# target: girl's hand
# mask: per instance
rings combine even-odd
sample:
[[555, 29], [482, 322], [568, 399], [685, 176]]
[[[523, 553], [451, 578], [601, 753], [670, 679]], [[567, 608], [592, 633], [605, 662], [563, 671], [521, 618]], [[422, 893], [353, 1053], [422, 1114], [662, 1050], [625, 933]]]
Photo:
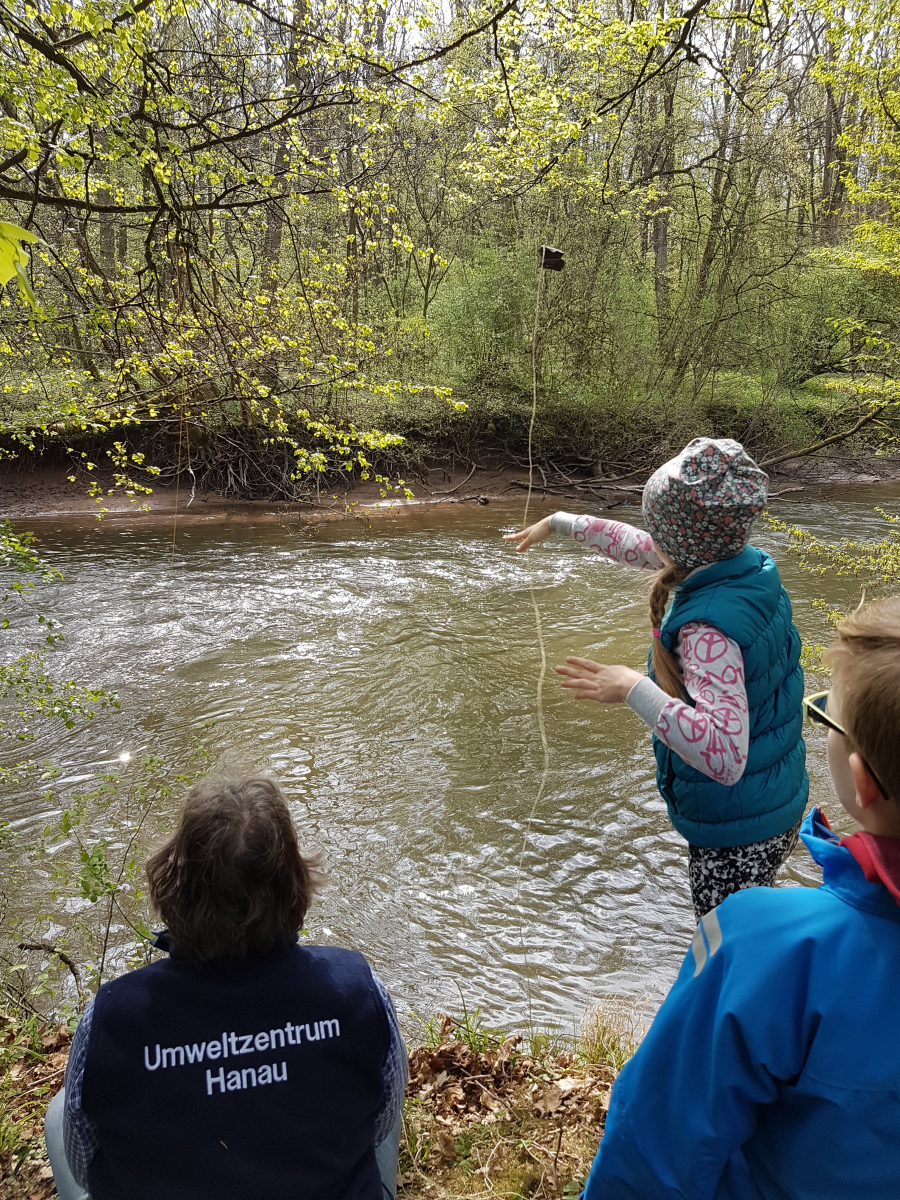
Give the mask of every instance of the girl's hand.
[[562, 683], [562, 687], [575, 690], [575, 699], [592, 701], [605, 704], [623, 703], [634, 684], [643, 677], [640, 673], [623, 665], [605, 665], [577, 657], [567, 657], [565, 666], [558, 666], [554, 668], [557, 673], [567, 677]]
[[532, 546], [540, 543], [548, 539], [552, 533], [549, 516], [523, 530], [503, 535], [503, 540], [513, 541], [517, 543], [517, 552], [524, 552]]

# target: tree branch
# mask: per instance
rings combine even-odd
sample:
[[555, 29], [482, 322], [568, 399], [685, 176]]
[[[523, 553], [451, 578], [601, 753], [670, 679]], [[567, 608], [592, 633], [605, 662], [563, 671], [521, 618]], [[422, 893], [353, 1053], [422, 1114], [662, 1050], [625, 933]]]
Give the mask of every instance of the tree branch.
[[66, 952], [59, 949], [46, 940], [38, 943], [26, 942], [19, 943], [19, 950], [39, 951], [57, 956], [68, 968], [73, 977], [80, 1002], [84, 1003], [84, 995], [80, 972], [75, 962]]
[[808, 456], [825, 447], [844, 441], [879, 416], [881, 412], [888, 407], [890, 402], [885, 402], [860, 419], [853, 427], [849, 429], [806, 447], [798, 451], [786, 453], [759, 463], [760, 468], [767, 468], [790, 460]]

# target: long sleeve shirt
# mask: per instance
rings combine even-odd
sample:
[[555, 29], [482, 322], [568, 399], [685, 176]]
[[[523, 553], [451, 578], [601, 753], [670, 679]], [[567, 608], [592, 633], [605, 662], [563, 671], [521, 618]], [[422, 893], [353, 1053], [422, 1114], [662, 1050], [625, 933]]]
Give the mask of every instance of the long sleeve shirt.
[[[749, 721], [742, 652], [737, 643], [709, 624], [694, 621], [680, 628], [672, 649], [692, 704], [671, 697], [646, 675], [633, 686], [626, 699], [628, 706], [687, 764], [727, 787], [735, 784], [744, 773], [749, 745]], [[653, 548], [652, 538], [644, 531], [618, 521], [558, 512], [550, 519], [553, 532], [570, 536], [578, 544], [616, 562], [646, 570], [659, 570], [664, 565]]]
[[[88, 1168], [100, 1146], [95, 1124], [82, 1109], [82, 1087], [92, 1020], [94, 1003], [93, 998], [86, 1007], [74, 1036], [65, 1075], [64, 1149], [67, 1162], [74, 1179], [84, 1188], [88, 1188]], [[384, 1089], [382, 1105], [375, 1122], [374, 1146], [380, 1145], [391, 1131], [402, 1108], [408, 1072], [408, 1057], [392, 1000], [382, 980], [372, 971], [373, 982], [387, 1017], [390, 1030], [389, 1049], [382, 1071]]]

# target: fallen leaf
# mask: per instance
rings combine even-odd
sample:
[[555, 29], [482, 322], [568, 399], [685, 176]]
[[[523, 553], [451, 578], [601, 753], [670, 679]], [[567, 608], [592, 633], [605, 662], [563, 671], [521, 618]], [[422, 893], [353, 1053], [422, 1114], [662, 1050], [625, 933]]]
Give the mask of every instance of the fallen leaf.
[[420, 1099], [425, 1100], [440, 1090], [448, 1079], [450, 1074], [444, 1069], [440, 1074], [424, 1087], [419, 1094]]
[[502, 1065], [510, 1058], [522, 1039], [520, 1035], [516, 1035], [507, 1039], [501, 1044], [496, 1053], [495, 1060], [496, 1065]]
[[563, 1094], [557, 1084], [550, 1084], [534, 1102], [535, 1111], [540, 1115], [548, 1115], [554, 1112], [559, 1108], [563, 1098]]
[[432, 1151], [439, 1162], [447, 1162], [451, 1161], [456, 1157], [455, 1144], [455, 1139], [451, 1133], [444, 1131], [437, 1131], [435, 1138], [432, 1144]]
[[586, 1081], [570, 1077], [566, 1077], [557, 1081], [556, 1085], [560, 1090], [563, 1096], [566, 1096], [575, 1090], [584, 1088]]

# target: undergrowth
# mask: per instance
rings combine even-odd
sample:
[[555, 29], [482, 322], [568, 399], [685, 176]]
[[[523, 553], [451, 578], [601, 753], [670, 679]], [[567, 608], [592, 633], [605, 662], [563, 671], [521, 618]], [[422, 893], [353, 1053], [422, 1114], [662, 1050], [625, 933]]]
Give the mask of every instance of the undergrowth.
[[623, 997], [607, 997], [587, 1011], [571, 1036], [557, 1028], [533, 1029], [513, 1035], [485, 1023], [481, 1011], [462, 1002], [460, 1014], [437, 1016], [418, 1023], [422, 1043], [411, 1051], [400, 1165], [400, 1195], [406, 1197], [457, 1198], [501, 1195], [512, 1200], [579, 1196], [597, 1150], [615, 1076], [636, 1049], [645, 1030], [646, 1003]]

